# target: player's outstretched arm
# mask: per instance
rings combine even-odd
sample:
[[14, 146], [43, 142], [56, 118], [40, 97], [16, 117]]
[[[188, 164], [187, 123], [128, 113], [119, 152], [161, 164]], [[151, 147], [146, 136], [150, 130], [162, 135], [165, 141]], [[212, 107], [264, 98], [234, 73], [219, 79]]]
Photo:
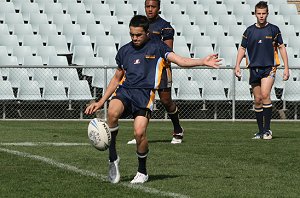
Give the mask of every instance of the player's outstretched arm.
[[119, 83], [123, 77], [124, 73], [124, 71], [120, 69], [117, 69], [114, 76], [112, 78], [103, 96], [98, 102], [94, 102], [87, 107], [85, 111], [85, 114], [91, 114], [95, 112], [103, 106], [104, 104], [114, 92], [118, 86], [119, 84]]
[[178, 66], [185, 67], [205, 66], [216, 68], [219, 68], [220, 64], [220, 59], [218, 59], [218, 55], [216, 54], [212, 54], [207, 56], [203, 58], [195, 58], [195, 59], [183, 57], [175, 54], [176, 53], [170, 52], [167, 57], [168, 61], [172, 62], [178, 65]]

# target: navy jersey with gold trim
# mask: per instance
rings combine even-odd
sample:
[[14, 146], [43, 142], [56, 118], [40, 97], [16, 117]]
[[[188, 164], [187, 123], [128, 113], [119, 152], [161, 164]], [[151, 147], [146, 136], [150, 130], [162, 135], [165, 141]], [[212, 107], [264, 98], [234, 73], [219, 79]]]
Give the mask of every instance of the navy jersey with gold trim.
[[170, 24], [170, 23], [158, 16], [158, 18], [152, 22], [150, 22], [149, 29], [149, 33], [150, 38], [155, 39], [163, 40], [163, 41], [167, 40], [174, 39], [174, 30]]
[[249, 67], [257, 67], [276, 66], [280, 65], [277, 46], [283, 44], [283, 40], [279, 28], [275, 25], [268, 23], [267, 25], [261, 28], [257, 27], [255, 24], [250, 26], [245, 30], [241, 44], [247, 51], [247, 56], [249, 60]]
[[129, 43], [121, 47], [116, 56], [116, 62], [119, 68], [124, 70], [125, 74], [121, 82], [120, 81], [120, 86], [124, 86], [126, 88], [134, 88], [157, 89], [160, 85], [162, 76], [162, 72], [165, 67], [168, 67], [167, 56], [172, 50], [164, 42], [154, 39], [149, 39], [144, 45], [138, 48], [134, 46], [132, 42]]

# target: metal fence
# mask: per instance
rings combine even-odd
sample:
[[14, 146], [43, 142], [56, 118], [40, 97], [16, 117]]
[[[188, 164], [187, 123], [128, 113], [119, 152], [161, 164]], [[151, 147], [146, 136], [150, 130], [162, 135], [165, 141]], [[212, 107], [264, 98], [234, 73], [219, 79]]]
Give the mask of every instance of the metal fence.
[[[84, 110], [90, 102], [102, 96], [106, 86], [113, 75], [115, 69], [111, 67], [79, 66], [52, 67], [48, 66], [31, 67], [1, 66], [0, 71], [0, 102], [2, 109], [2, 119], [89, 119], [95, 116], [84, 115]], [[247, 69], [242, 69], [242, 77], [239, 82], [234, 75], [234, 69], [230, 67], [215, 69], [200, 68], [190, 69], [185, 69], [173, 67], [173, 77], [172, 98], [179, 107], [181, 119], [226, 119], [230, 120], [243, 119], [255, 119], [255, 114], [253, 110], [253, 97], [251, 92], [251, 88], [248, 83], [249, 74]], [[298, 104], [300, 101], [300, 68], [291, 67], [291, 76], [289, 81], [283, 82], [283, 67], [277, 69], [276, 79], [271, 94], [273, 106], [273, 119], [293, 120], [298, 118]], [[152, 115], [152, 119], [168, 119], [167, 113], [156, 95], [155, 109]], [[98, 111], [96, 115], [105, 119], [106, 115], [107, 104], [104, 109]]]

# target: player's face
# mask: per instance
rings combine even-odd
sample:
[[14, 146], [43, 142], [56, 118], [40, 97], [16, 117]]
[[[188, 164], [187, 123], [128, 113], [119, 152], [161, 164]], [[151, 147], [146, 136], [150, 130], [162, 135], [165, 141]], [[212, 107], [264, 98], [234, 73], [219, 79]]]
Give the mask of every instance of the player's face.
[[149, 20], [155, 19], [158, 15], [159, 13], [159, 9], [158, 2], [153, 0], [146, 0], [145, 5], [145, 9], [146, 15]]
[[134, 45], [138, 47], [142, 45], [146, 42], [148, 38], [147, 34], [142, 27], [134, 27], [130, 26], [130, 33], [131, 39]]
[[265, 9], [256, 9], [255, 14], [255, 15], [257, 19], [257, 23], [260, 24], [265, 24], [267, 19], [268, 13], [267, 8], [263, 8]]

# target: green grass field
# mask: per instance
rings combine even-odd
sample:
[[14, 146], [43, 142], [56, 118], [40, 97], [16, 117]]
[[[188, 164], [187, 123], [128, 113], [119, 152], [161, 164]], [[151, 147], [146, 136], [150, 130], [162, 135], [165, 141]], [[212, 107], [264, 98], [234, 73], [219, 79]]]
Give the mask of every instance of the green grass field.
[[98, 151], [91, 146], [87, 137], [87, 122], [75, 121], [0, 121], [0, 197], [120, 197], [141, 197], [145, 198], [152, 197], [281, 197], [300, 197], [300, 124], [296, 122], [272, 122], [273, 140], [269, 141], [250, 139], [256, 130], [256, 122], [182, 122], [185, 131], [184, 143], [180, 145], [170, 145], [172, 127], [170, 122], [151, 122], [148, 131], [150, 150], [148, 161], [149, 182], [142, 185], [130, 185], [129, 183], [137, 171], [137, 158], [135, 154], [135, 146], [126, 144], [128, 140], [132, 139], [132, 122], [121, 122], [117, 145], [121, 161], [120, 167], [121, 175], [121, 182], [115, 185], [108, 183], [106, 179], [108, 168], [108, 153]]

